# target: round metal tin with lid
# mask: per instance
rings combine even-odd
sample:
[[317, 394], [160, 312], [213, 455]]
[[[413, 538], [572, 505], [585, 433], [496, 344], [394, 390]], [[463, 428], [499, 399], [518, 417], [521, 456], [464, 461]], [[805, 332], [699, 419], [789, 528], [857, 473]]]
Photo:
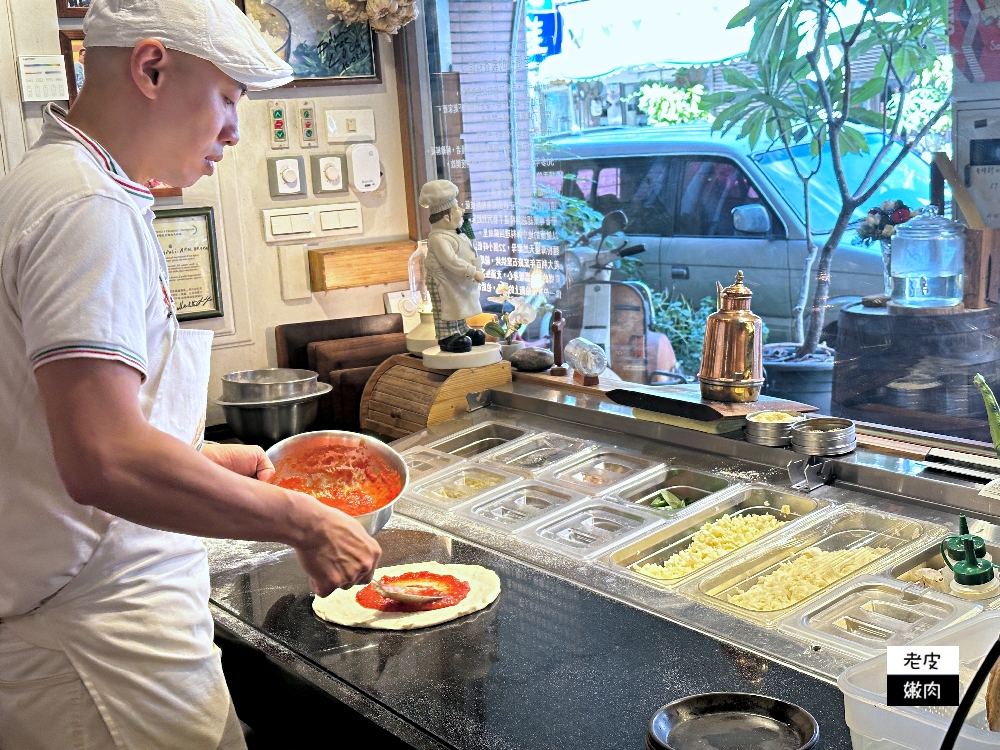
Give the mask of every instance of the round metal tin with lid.
[[759, 445], [773, 447], [783, 447], [791, 444], [791, 426], [807, 417], [793, 412], [763, 411], [749, 414], [746, 418], [745, 436], [748, 442]]
[[791, 446], [797, 452], [813, 456], [835, 456], [847, 454], [856, 449], [856, 433], [854, 421], [828, 416], [800, 421], [791, 426]]

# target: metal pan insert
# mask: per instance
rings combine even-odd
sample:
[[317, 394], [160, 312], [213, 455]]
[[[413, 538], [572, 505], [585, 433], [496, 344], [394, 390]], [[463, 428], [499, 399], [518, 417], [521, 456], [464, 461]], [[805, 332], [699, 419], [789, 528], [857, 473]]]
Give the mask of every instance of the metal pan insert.
[[500, 422], [486, 422], [468, 430], [458, 433], [428, 446], [442, 452], [458, 456], [462, 458], [469, 458], [497, 448], [513, 440], [523, 437], [529, 432], [525, 429]]
[[818, 745], [819, 737], [819, 726], [814, 717], [799, 706], [766, 696], [742, 693], [708, 693], [689, 696], [661, 707], [651, 718], [647, 734], [647, 748], [654, 750], [747, 750], [810, 750]]

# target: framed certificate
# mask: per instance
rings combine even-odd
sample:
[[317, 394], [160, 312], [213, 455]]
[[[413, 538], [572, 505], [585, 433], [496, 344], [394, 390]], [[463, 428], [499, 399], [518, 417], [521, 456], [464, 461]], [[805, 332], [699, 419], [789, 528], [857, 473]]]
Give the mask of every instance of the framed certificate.
[[174, 300], [178, 321], [223, 317], [216, 237], [213, 208], [209, 207], [155, 210], [154, 228], [168, 265], [170, 293]]

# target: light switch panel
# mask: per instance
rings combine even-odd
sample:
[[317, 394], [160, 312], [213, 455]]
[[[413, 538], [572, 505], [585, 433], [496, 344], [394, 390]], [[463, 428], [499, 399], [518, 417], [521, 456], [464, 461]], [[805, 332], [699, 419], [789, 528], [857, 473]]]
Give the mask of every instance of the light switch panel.
[[325, 110], [328, 143], [347, 143], [374, 142], [376, 138], [375, 121], [373, 109], [364, 109], [360, 110]]
[[318, 132], [316, 125], [314, 103], [309, 100], [299, 102], [298, 106], [299, 120], [300, 144], [302, 148], [313, 148], [318, 147], [319, 143]]
[[306, 195], [305, 172], [304, 160], [302, 156], [289, 156], [285, 157], [271, 157], [267, 159], [268, 176], [270, 195], [274, 197]]
[[281, 101], [268, 101], [270, 129], [270, 145], [272, 149], [285, 149], [289, 148], [289, 139], [287, 113], [285, 102]]
[[331, 154], [321, 155], [317, 154], [310, 157], [313, 189], [314, 194], [343, 193], [348, 191], [346, 160], [345, 155], [337, 154]]
[[342, 236], [363, 234], [363, 219], [360, 202], [343, 202], [319, 205], [299, 205], [286, 208], [264, 209], [262, 215], [265, 241], [269, 243], [284, 242], [303, 242], [311, 240], [336, 238]]

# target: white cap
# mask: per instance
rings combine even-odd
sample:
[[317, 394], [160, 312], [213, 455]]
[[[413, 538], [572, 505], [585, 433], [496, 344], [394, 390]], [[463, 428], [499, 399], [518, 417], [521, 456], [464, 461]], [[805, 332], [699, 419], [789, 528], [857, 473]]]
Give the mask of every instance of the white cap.
[[190, 54], [211, 62], [228, 75], [251, 90], [265, 90], [289, 83], [295, 78], [292, 68], [272, 51], [270, 46], [248, 17], [239, 9], [233, 0], [93, 0], [84, 20], [85, 47], [116, 47], [131, 48], [144, 39], [151, 38], [158, 40], [167, 48]]
[[432, 215], [458, 205], [457, 198], [459, 190], [457, 186], [450, 181], [441, 179], [428, 182], [421, 189], [418, 201], [421, 206], [429, 210]]

